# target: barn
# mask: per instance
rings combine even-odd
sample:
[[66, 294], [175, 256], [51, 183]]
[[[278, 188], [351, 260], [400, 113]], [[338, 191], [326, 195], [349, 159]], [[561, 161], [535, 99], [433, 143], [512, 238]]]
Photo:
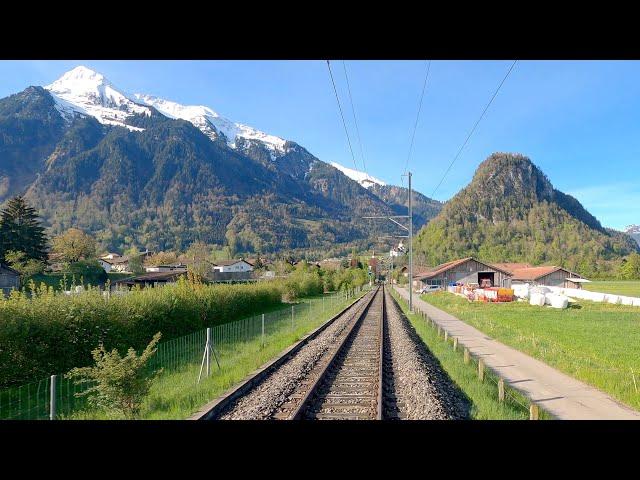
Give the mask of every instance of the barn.
[[477, 284], [482, 284], [484, 280], [488, 280], [492, 286], [510, 288], [511, 284], [511, 273], [504, 269], [496, 266], [476, 259], [471, 256], [466, 258], [460, 259], [444, 263], [420, 273], [414, 275], [414, 280], [413, 284], [415, 288], [421, 288], [428, 285], [434, 285], [445, 287], [450, 283]]
[[538, 286], [552, 286], [564, 288], [572, 288], [581, 289], [583, 283], [588, 281], [583, 277], [562, 267], [556, 266], [541, 266], [539, 267], [532, 267], [516, 268], [511, 271], [513, 284], [522, 284], [527, 283]]
[[12, 289], [20, 289], [20, 274], [15, 270], [11, 268], [7, 265], [0, 263], [0, 291], [5, 295], [9, 295]]

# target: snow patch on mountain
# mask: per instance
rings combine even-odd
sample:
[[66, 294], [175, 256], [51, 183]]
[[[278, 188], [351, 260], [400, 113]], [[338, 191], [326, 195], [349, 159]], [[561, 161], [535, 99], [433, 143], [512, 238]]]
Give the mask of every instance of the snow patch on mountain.
[[127, 119], [136, 114], [142, 114], [150, 116], [151, 112], [148, 107], [138, 104], [128, 95], [116, 89], [103, 75], [83, 66], [78, 66], [65, 74], [53, 83], [43, 87], [50, 92], [56, 104], [56, 108], [68, 122], [77, 114], [93, 116], [102, 124], [123, 126], [133, 131], [145, 130], [125, 124]]
[[242, 124], [233, 122], [221, 116], [210, 108], [205, 106], [187, 106], [150, 95], [140, 94], [135, 94], [135, 98], [140, 102], [153, 107], [166, 116], [174, 119], [178, 118], [188, 121], [213, 139], [217, 138], [218, 132], [223, 134], [230, 148], [237, 148], [237, 137], [262, 142], [272, 154], [284, 154], [286, 140], [260, 131], [252, 127]]
[[353, 180], [357, 181], [361, 185], [366, 188], [371, 187], [374, 183], [385, 187], [386, 183], [385, 182], [369, 175], [367, 173], [346, 167], [336, 162], [330, 162], [330, 166], [331, 165], [339, 170], [344, 174]]
[[627, 226], [624, 231], [629, 234], [636, 234], [640, 235], [640, 225], [637, 225], [633, 224]]

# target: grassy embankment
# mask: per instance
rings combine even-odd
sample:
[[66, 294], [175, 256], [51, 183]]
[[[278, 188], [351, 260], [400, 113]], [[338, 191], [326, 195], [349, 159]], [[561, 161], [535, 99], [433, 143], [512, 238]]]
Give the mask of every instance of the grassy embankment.
[[409, 313], [407, 302], [391, 289], [392, 295], [396, 300], [418, 334], [452, 380], [467, 397], [471, 404], [470, 418], [480, 420], [524, 420], [529, 418], [529, 414], [526, 400], [516, 392], [507, 389], [505, 402], [498, 402], [498, 393], [497, 380], [486, 371], [484, 382], [479, 382], [476, 363], [464, 364], [463, 359], [463, 349], [459, 347], [457, 351], [453, 350], [451, 340], [445, 342], [443, 337], [439, 337], [436, 330], [419, 315]]
[[[189, 359], [176, 368], [162, 373], [154, 383], [148, 396], [144, 403], [141, 415], [141, 419], [185, 419], [197, 412], [201, 407], [244, 379], [247, 375], [279, 354], [340, 311], [361, 295], [346, 299], [340, 293], [335, 293], [333, 301], [328, 298], [323, 302], [321, 296], [305, 299], [303, 303], [298, 304], [292, 328], [290, 306], [279, 313], [275, 312], [267, 320], [264, 347], [260, 332], [260, 322], [238, 323], [237, 328], [233, 327], [213, 333], [214, 341], [221, 368], [212, 360], [211, 376], [197, 383], [202, 355], [202, 348], [197, 348]], [[109, 419], [103, 412], [85, 411], [76, 413], [67, 418], [76, 419]], [[231, 340], [228, 344], [214, 339], [224, 337]]]
[[565, 310], [532, 306], [525, 302], [515, 302], [507, 304], [489, 304], [478, 302], [471, 303], [464, 299], [446, 292], [440, 292], [421, 296], [423, 300], [456, 316], [503, 343], [520, 350], [578, 379], [605, 391], [618, 400], [636, 409], [640, 409], [640, 308], [599, 303], [582, 300], [578, 305]]
[[584, 284], [584, 288], [587, 290], [596, 292], [607, 293], [635, 297], [640, 297], [640, 281], [636, 280], [620, 280], [616, 281], [592, 281], [594, 282]]

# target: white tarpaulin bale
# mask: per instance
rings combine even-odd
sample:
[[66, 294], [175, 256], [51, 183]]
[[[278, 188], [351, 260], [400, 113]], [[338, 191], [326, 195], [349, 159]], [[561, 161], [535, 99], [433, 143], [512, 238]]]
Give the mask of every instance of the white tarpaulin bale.
[[533, 287], [530, 291], [530, 294], [535, 293], [545, 294], [550, 292], [551, 291], [548, 287], [542, 286], [535, 286], [537, 287]]
[[611, 304], [619, 304], [620, 302], [620, 296], [616, 295], [608, 294], [605, 297], [605, 301], [606, 301]]
[[640, 298], [634, 298], [633, 301], [633, 306], [637, 306], [640, 307]]
[[544, 306], [545, 304], [545, 295], [540, 293], [536, 293], [534, 292], [530, 294], [530, 298], [529, 302], [531, 305], [538, 306]]
[[551, 304], [550, 302], [551, 307], [556, 308], [564, 309], [568, 308], [568, 304], [569, 302], [567, 297], [562, 295], [553, 295], [551, 299]]
[[518, 297], [519, 298], [529, 298], [529, 288], [528, 284], [523, 284], [525, 285], [513, 285], [512, 288], [514, 291], [514, 296]]
[[606, 301], [606, 297], [608, 296], [603, 293], [597, 292], [591, 292], [585, 291], [582, 297], [581, 298], [597, 302], [602, 302]]
[[631, 306], [633, 305], [633, 298], [625, 296], [621, 296], [620, 299], [621, 299], [621, 303], [622, 305]]

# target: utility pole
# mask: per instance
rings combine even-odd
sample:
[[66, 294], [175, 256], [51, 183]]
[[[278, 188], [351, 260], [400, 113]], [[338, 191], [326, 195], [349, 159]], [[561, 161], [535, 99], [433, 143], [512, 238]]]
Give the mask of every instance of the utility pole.
[[408, 195], [409, 233], [409, 309], [410, 313], [413, 313], [413, 263], [412, 220], [412, 189], [411, 182], [412, 176], [411, 172], [408, 172]]
[[[385, 219], [390, 221], [400, 227], [409, 234], [405, 236], [392, 236], [378, 237], [381, 238], [407, 238], [409, 242], [409, 309], [412, 314], [413, 312], [413, 257], [412, 234], [413, 230], [412, 213], [412, 190], [411, 183], [412, 173], [407, 171], [407, 174], [403, 174], [402, 176], [408, 175], [408, 215], [384, 216], [364, 216], [363, 219]], [[409, 223], [408, 227], [396, 220], [397, 219], [403, 219], [408, 217]]]

